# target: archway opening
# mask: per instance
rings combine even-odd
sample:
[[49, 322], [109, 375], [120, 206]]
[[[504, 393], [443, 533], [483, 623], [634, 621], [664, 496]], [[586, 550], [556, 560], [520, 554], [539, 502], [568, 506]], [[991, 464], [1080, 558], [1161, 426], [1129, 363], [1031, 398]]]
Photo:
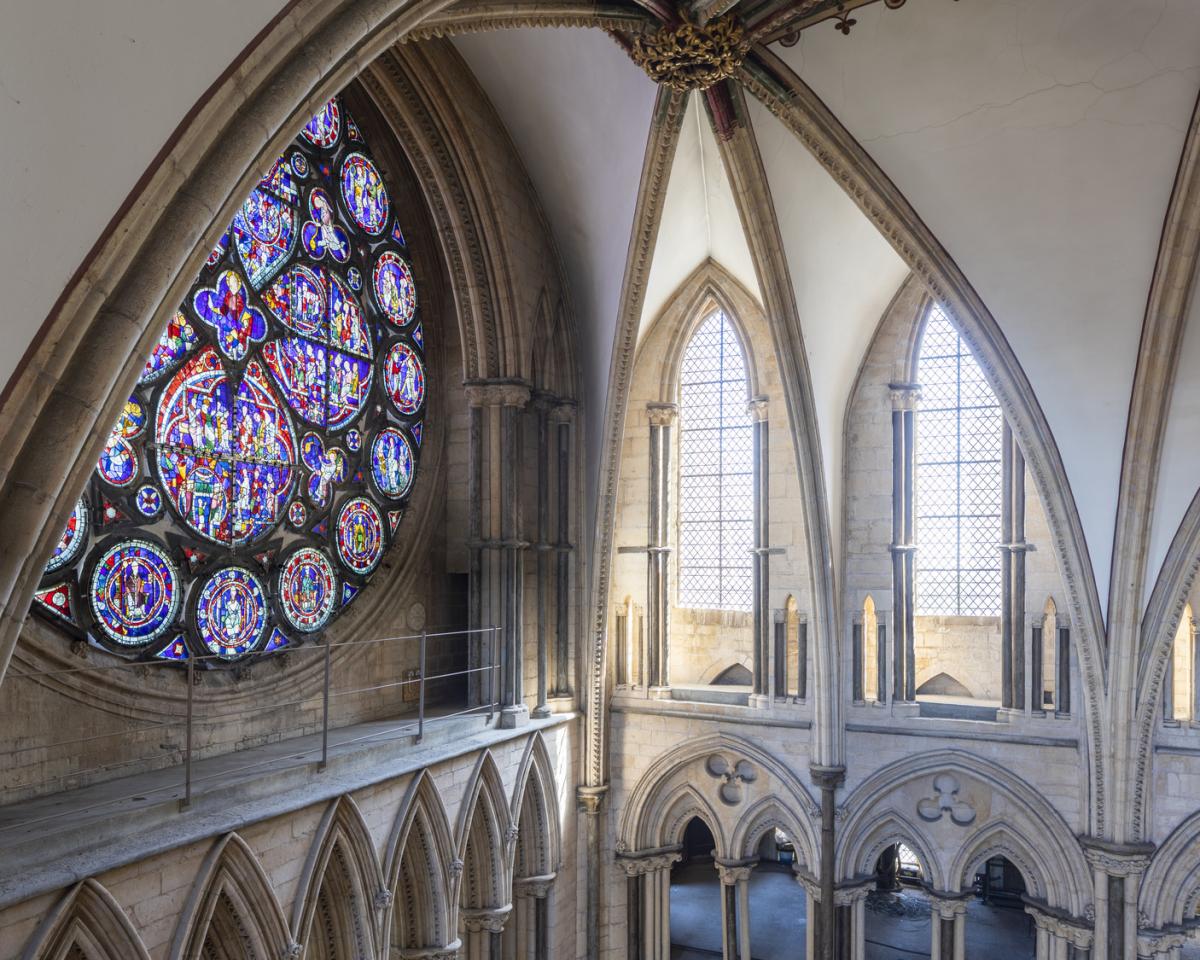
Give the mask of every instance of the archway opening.
[[914, 849], [901, 841], [886, 847], [875, 863], [875, 885], [866, 898], [864, 915], [865, 960], [905, 960], [930, 957], [932, 942], [931, 908], [926, 889], [927, 882], [925, 869]]
[[1024, 898], [1027, 888], [1026, 881], [1018, 868], [1003, 856], [995, 856], [981, 864], [973, 879], [973, 896], [967, 905], [965, 924], [965, 952], [973, 960], [1021, 960], [1036, 957], [1036, 930], [1032, 919], [1024, 910]]
[[714, 955], [722, 955], [721, 884], [715, 865], [716, 843], [710, 828], [704, 821], [697, 817], [690, 820], [683, 832], [681, 858], [671, 869], [670, 886], [669, 923], [672, 960], [709, 960]]
[[775, 828], [766, 831], [756, 849], [757, 861], [748, 879], [748, 909], [751, 955], [756, 960], [797, 960], [806, 956], [808, 915], [805, 889], [796, 882], [795, 865], [801, 862], [793, 838], [782, 830]]

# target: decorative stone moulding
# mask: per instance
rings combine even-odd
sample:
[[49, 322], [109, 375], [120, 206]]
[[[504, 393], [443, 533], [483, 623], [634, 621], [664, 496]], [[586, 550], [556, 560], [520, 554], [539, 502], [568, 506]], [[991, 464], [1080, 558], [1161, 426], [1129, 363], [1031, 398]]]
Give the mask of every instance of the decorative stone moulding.
[[743, 785], [757, 780], [757, 772], [747, 760], [739, 760], [733, 765], [721, 754], [713, 754], [707, 760], [705, 766], [707, 772], [720, 781], [718, 793], [723, 803], [732, 806], [739, 804], [743, 798]]
[[685, 22], [677, 26], [664, 26], [652, 32], [634, 36], [630, 53], [632, 59], [655, 82], [683, 92], [706, 89], [731, 76], [737, 71], [751, 45], [735, 16], [730, 14], [698, 26]]
[[952, 774], [944, 773], [935, 777], [933, 783], [934, 795], [919, 800], [917, 804], [917, 814], [926, 822], [936, 822], [942, 819], [945, 814], [949, 813], [952, 822], [961, 826], [969, 825], [976, 819], [976, 811], [971, 804], [958, 798], [960, 784]]

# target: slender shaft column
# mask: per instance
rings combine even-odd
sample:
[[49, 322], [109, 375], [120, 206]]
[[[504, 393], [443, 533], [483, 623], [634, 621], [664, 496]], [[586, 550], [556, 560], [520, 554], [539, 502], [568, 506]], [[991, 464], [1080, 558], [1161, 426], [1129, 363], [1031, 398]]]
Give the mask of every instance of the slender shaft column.
[[836, 844], [835, 824], [836, 790], [844, 781], [845, 767], [820, 767], [815, 765], [810, 767], [811, 781], [821, 790], [821, 825], [819, 878], [820, 898], [817, 951], [815, 956], [821, 960], [837, 960], [837, 922], [835, 896], [836, 872], [835, 858]]
[[587, 960], [597, 960], [599, 953], [597, 939], [592, 933], [599, 930], [599, 905], [602, 897], [601, 882], [601, 856], [600, 847], [601, 829], [600, 816], [604, 797], [608, 789], [607, 785], [591, 786], [582, 785], [576, 788], [577, 811], [582, 815], [582, 827], [585, 843], [586, 884], [584, 890], [580, 891], [585, 898], [586, 909], [585, 930], [589, 932], [587, 939]]
[[1088, 920], [1081, 918], [1067, 918], [1057, 914], [1049, 914], [1032, 904], [1026, 904], [1025, 910], [1033, 920], [1037, 929], [1037, 960], [1084, 960], [1088, 957], [1093, 939], [1092, 927]]
[[482, 551], [478, 580], [480, 625], [499, 625], [502, 629], [500, 663], [501, 726], [514, 727], [528, 721], [528, 710], [523, 701], [524, 665], [523, 634], [523, 604], [524, 552], [529, 545], [522, 537], [521, 495], [521, 436], [523, 411], [530, 398], [529, 386], [516, 381], [471, 381], [465, 386], [470, 406], [479, 410], [480, 424], [478, 483], [472, 482], [474, 500], [470, 508], [473, 527], [478, 514], [478, 538], [473, 538], [471, 547]]
[[875, 884], [869, 884], [841, 888], [834, 891], [837, 922], [836, 951], [838, 960], [864, 960], [865, 956], [865, 901]]
[[557, 442], [556, 475], [557, 484], [556, 499], [555, 651], [554, 661], [555, 677], [553, 692], [555, 697], [570, 697], [572, 688], [570, 680], [570, 587], [574, 550], [571, 533], [572, 485], [575, 476], [573, 454], [573, 429], [575, 403], [568, 401], [558, 403], [549, 414]]
[[752, 861], [723, 862], [718, 861], [715, 865], [719, 873], [722, 889], [724, 943], [726, 947], [726, 960], [751, 960], [750, 925], [749, 879], [756, 862]]
[[1058, 619], [1057, 638], [1058, 647], [1056, 660], [1055, 679], [1056, 713], [1065, 716], [1071, 713], [1071, 662], [1070, 629], [1069, 624], [1064, 623], [1061, 615]]
[[[1025, 557], [1030, 545], [1025, 541], [1025, 462], [1014, 434], [1005, 420], [1003, 430], [1001, 511], [1002, 541], [1000, 546], [1002, 566], [1001, 622], [1002, 642], [1002, 707], [1025, 714], [1031, 707], [1026, 688], [1025, 638]], [[1034, 697], [1039, 701], [1042, 693], [1034, 690]], [[1032, 708], [1041, 709], [1040, 702], [1034, 702]]]
[[627, 960], [670, 960], [669, 910], [670, 906], [670, 874], [672, 865], [681, 859], [681, 853], [656, 851], [644, 854], [617, 855], [616, 862], [627, 878]]
[[511, 904], [497, 908], [473, 909], [462, 910], [461, 917], [465, 933], [464, 944], [466, 960], [503, 960], [502, 936], [506, 922], [512, 910]]
[[930, 896], [930, 900], [935, 944], [935, 948], [931, 955], [932, 960], [964, 960], [965, 948], [965, 923], [966, 901], [961, 899], [950, 899]]
[[1093, 869], [1095, 914], [1093, 960], [1134, 960], [1137, 954], [1138, 918], [1138, 896], [1141, 878], [1149, 864], [1154, 844], [1117, 844], [1092, 838], [1083, 838], [1084, 852]]
[[[483, 459], [483, 409], [472, 402], [469, 408], [469, 449], [468, 488], [469, 508], [468, 531], [468, 625], [473, 632], [468, 643], [468, 667], [476, 671], [484, 665], [487, 658], [485, 643], [486, 635], [480, 629], [492, 625], [484, 622], [483, 583]], [[482, 703], [491, 678], [479, 672], [472, 672], [468, 679], [468, 690], [471, 705]]]
[[886, 611], [880, 611], [877, 618], [876, 633], [876, 688], [874, 692], [877, 702], [881, 704], [885, 703], [887, 694], [886, 683], [887, 615]]
[[555, 549], [549, 538], [551, 441], [550, 434], [549, 412], [552, 400], [544, 394], [534, 398], [537, 421], [537, 485], [536, 574], [537, 674], [537, 701], [532, 715], [539, 718], [551, 715], [548, 704], [549, 645], [547, 616], [549, 601], [549, 553]]
[[782, 699], [787, 697], [789, 692], [788, 663], [789, 644], [788, 627], [788, 618], [786, 610], [776, 610], [774, 614], [774, 637], [773, 641], [774, 663], [774, 673], [773, 694], [776, 699]]
[[669, 528], [671, 472], [672, 428], [678, 416], [678, 405], [666, 403], [647, 404], [650, 442], [650, 475], [649, 479], [646, 625], [647, 635], [649, 676], [647, 682], [649, 687], [661, 689], [669, 687], [669, 648], [670, 608], [669, 577], [670, 545]]
[[549, 943], [548, 902], [556, 875], [549, 875], [515, 879], [513, 883], [515, 902], [525, 908], [523, 912], [528, 922], [524, 931], [523, 943], [519, 944], [517, 956], [519, 960], [551, 960]]
[[798, 665], [797, 696], [800, 701], [805, 701], [807, 697], [808, 663], [808, 625], [806, 619], [801, 619], [797, 625], [797, 653]]
[[852, 702], [861, 704], [864, 700], [864, 625], [860, 617], [857, 613], [851, 628], [852, 656]]
[[770, 655], [771, 639], [771, 613], [769, 591], [769, 437], [768, 402], [767, 397], [755, 397], [748, 402], [747, 410], [753, 424], [753, 571], [754, 688], [753, 692], [760, 706], [769, 705], [772, 692], [774, 662]]
[[908, 383], [891, 383], [893, 443], [893, 523], [891, 548], [893, 577], [893, 702], [907, 703], [915, 701], [915, 661], [914, 552], [916, 548], [914, 541], [915, 410], [919, 397], [919, 385]]

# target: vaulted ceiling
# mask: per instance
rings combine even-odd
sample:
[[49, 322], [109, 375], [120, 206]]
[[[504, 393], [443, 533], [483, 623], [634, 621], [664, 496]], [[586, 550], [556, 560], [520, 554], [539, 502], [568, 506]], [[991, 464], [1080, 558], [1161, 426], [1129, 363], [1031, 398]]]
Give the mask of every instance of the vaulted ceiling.
[[[898, 9], [854, 1], [848, 35], [826, 19], [802, 30], [795, 45], [769, 47], [818, 95], [910, 203], [988, 307], [1033, 388], [1065, 467], [1103, 602], [1107, 592], [1127, 419], [1144, 316], [1164, 218], [1200, 81], [1200, 4], [1167, 0], [908, 0]], [[271, 18], [286, 9], [280, 0], [146, 5], [120, 0], [99, 11], [79, 4], [65, 32], [54, 4], [20, 6], [0, 36], [0, 120], [6, 133], [3, 174], [21, 187], [0, 192], [0, 287], [6, 294], [0, 373], [8, 377], [68, 279], [178, 123]], [[658, 90], [602, 29], [526, 28], [459, 36], [453, 42], [499, 111], [524, 161], [555, 235], [582, 332], [593, 471], [598, 468], [601, 427], [639, 185]], [[904, 262], [792, 132], [750, 96], [747, 121], [760, 151], [805, 340], [830, 517], [840, 515], [842, 420], [851, 383], [880, 315], [908, 270]], [[677, 284], [706, 256], [719, 261], [756, 295], [761, 293], [719, 147], [700, 96], [693, 93], [676, 146], [640, 319], [648, 323]], [[1199, 319], [1193, 309], [1183, 332], [1182, 359], [1171, 389], [1150, 546], [1151, 580], [1200, 481]], [[741, 4], [761, 17], [782, 10], [828, 13], [829, 3]], [[639, 15], [668, 5], [647, 1]]]

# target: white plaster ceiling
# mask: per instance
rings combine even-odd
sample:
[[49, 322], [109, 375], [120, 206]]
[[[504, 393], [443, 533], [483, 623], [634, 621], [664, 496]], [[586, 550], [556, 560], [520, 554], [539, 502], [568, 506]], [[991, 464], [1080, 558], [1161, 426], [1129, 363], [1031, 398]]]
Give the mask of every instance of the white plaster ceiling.
[[750, 112], [774, 203], [802, 327], [822, 451], [824, 475], [835, 560], [840, 556], [843, 488], [844, 419], [847, 403], [866, 350], [887, 306], [910, 271], [879, 232], [792, 133], [755, 100], [750, 102]]
[[1061, 451], [1090, 549], [1102, 603], [1106, 604], [1121, 455], [1140, 328], [1166, 206], [1200, 78], [1200, 3], [1183, 0], [911, 0], [895, 12], [880, 4], [854, 11], [858, 22], [847, 38], [826, 24], [804, 33], [796, 47], [778, 50], [883, 167], [962, 268], [1001, 326], [1033, 386]]
[[0, 323], [4, 346], [0, 351], [0, 386], [6, 382], [69, 279], [173, 130], [202, 94], [283, 5], [283, 0], [211, 0], [202, 4], [180, 0], [103, 0], [49, 0], [6, 4], [0, 38], [0, 125], [3, 135], [0, 201], [0, 285], [5, 297]]
[[664, 200], [658, 239], [648, 278], [639, 329], [639, 340], [673, 294], [695, 269], [710, 258], [722, 266], [761, 303], [761, 295], [752, 259], [712, 127], [700, 97], [691, 94], [681, 130]]
[[589, 502], [594, 505], [608, 376], [637, 193], [657, 89], [607, 34], [596, 29], [513, 29], [465, 36], [453, 41], [497, 109], [517, 147], [543, 205], [561, 255], [579, 323], [587, 414]]

